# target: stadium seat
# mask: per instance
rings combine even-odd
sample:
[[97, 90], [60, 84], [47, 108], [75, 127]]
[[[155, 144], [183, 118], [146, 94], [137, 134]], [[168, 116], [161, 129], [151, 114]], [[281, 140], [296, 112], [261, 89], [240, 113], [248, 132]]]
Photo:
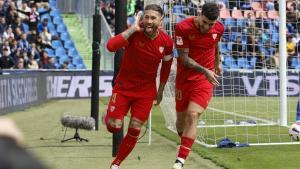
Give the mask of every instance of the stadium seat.
[[257, 58], [255, 57], [251, 57], [249, 64], [250, 67], [248, 68], [255, 69], [256, 65], [256, 62]]
[[68, 54], [70, 57], [74, 56], [78, 56], [79, 54], [77, 50], [75, 49], [77, 48], [70, 48], [72, 49], [68, 50]]
[[291, 67], [294, 68], [299, 67], [300, 63], [299, 59], [295, 57], [291, 58]]
[[52, 47], [55, 49], [63, 47], [62, 42], [59, 40], [53, 40], [52, 43]]
[[224, 9], [220, 11], [220, 18], [226, 19], [231, 18], [230, 11], [228, 9]]
[[260, 2], [253, 2], [252, 1], [251, 6], [253, 9], [254, 10], [262, 10], [262, 7]]
[[83, 64], [83, 61], [81, 57], [79, 56], [74, 56], [72, 60], [72, 63], [76, 65], [81, 64]]
[[23, 27], [25, 33], [28, 34], [29, 30], [29, 28], [28, 24], [24, 23], [22, 23], [22, 27]]
[[68, 56], [66, 55], [62, 55], [59, 59], [59, 64], [63, 64], [65, 62], [70, 62], [70, 60]]
[[245, 58], [238, 58], [237, 60], [237, 64], [239, 68], [245, 69], [249, 69], [250, 67], [248, 63], [248, 60]]
[[74, 65], [71, 63], [69, 63], [67, 67], [69, 69], [75, 69], [75, 65]]
[[75, 46], [72, 40], [69, 40], [64, 42], [64, 47], [69, 50], [69, 49], [73, 49], [74, 48], [75, 50]]
[[61, 16], [60, 10], [58, 9], [56, 9], [51, 6], [51, 10], [52, 9], [50, 13], [50, 16], [54, 17], [57, 16]]
[[55, 50], [55, 55], [58, 57], [62, 57], [60, 56], [66, 55], [66, 52], [64, 48], [62, 47], [59, 48]]
[[237, 19], [244, 19], [243, 14], [242, 16], [242, 11], [240, 10], [232, 10], [232, 18]]
[[48, 54], [49, 55], [53, 56], [54, 55], [54, 51], [53, 50], [49, 48], [45, 48], [45, 50]]
[[278, 11], [268, 11], [268, 18], [273, 19], [277, 19], [279, 16]]
[[61, 24], [57, 26], [57, 32], [59, 33], [63, 33], [67, 32], [67, 29], [65, 25], [63, 24]]
[[76, 69], [86, 69], [85, 65], [83, 64], [78, 64], [77, 66], [76, 64]]
[[66, 41], [71, 40], [71, 38], [68, 32], [65, 32], [60, 35], [61, 40]]
[[224, 65], [228, 67], [230, 68], [228, 69], [237, 69], [238, 67], [236, 63], [236, 60], [230, 56], [225, 56], [224, 59]]
[[53, 18], [53, 22], [55, 25], [59, 25], [63, 23], [63, 21], [61, 17], [62, 16], [56, 16]]

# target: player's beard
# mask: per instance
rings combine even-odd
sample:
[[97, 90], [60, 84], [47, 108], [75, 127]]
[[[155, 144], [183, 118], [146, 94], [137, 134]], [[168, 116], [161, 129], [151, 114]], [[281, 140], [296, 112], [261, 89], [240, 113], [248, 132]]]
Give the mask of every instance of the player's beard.
[[147, 37], [151, 38], [155, 38], [157, 36], [157, 32], [158, 26], [153, 24], [154, 25], [149, 26], [151, 25], [146, 25], [144, 28], [144, 32]]

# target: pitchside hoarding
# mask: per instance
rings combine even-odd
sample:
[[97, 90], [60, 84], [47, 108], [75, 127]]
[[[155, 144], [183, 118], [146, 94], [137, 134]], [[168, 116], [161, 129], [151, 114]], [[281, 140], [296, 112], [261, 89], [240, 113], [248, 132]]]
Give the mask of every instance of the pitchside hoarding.
[[[26, 71], [26, 73], [18, 71], [7, 71], [0, 75], [0, 114], [21, 110], [29, 106], [42, 103], [50, 99], [66, 99], [91, 98], [91, 71], [38, 71], [30, 72]], [[214, 90], [214, 96], [279, 96], [279, 72], [269, 71], [246, 71], [242, 72], [238, 71], [224, 71], [222, 78], [219, 79], [222, 85]], [[300, 96], [300, 88], [299, 84], [300, 78], [298, 71], [288, 71], [287, 84], [288, 89], [287, 92], [288, 96]], [[113, 76], [113, 72], [101, 72], [99, 80], [100, 87], [99, 94], [100, 97], [106, 97], [111, 95], [111, 91], [112, 89], [111, 84]]]

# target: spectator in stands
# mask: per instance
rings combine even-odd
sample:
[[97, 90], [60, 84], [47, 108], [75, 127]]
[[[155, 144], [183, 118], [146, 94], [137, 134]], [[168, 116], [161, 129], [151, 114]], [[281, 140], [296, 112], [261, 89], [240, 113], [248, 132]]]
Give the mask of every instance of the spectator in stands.
[[295, 44], [294, 44], [291, 36], [288, 36], [287, 39], [287, 45], [286, 43], [287, 47], [286, 45], [288, 57], [292, 57], [296, 55], [296, 48]]
[[18, 41], [21, 40], [22, 35], [23, 33], [20, 27], [16, 27], [15, 31], [14, 32], [14, 39]]
[[27, 64], [28, 69], [39, 69], [39, 66], [37, 62], [34, 58], [30, 52], [28, 55], [28, 60], [29, 58], [28, 62], [28, 66]]
[[252, 1], [250, 0], [245, 0], [245, 2], [241, 2], [241, 9], [244, 10], [251, 10], [252, 9], [251, 4]]
[[5, 10], [5, 15], [8, 26], [9, 25], [13, 24], [14, 21], [17, 16], [16, 8], [15, 6], [15, 2], [9, 2], [9, 5], [6, 11]]
[[32, 42], [30, 46], [31, 46], [30, 51], [27, 53], [31, 53], [30, 54], [34, 59], [39, 60], [40, 58], [40, 54], [37, 48], [35, 43]]
[[42, 54], [42, 56], [39, 62], [39, 68], [46, 69], [55, 69], [54, 60], [53, 58], [48, 57], [48, 53], [45, 51], [43, 51]]
[[18, 48], [18, 42], [15, 38], [12, 42], [10, 48], [11, 46], [11, 55], [14, 56]]
[[3, 52], [5, 48], [6, 50], [7, 48], [9, 56], [11, 54], [10, 45], [8, 40], [5, 40], [2, 46], [2, 51], [0, 52]]
[[48, 28], [46, 27], [44, 27], [42, 33], [41, 31], [40, 36], [42, 39], [42, 43], [46, 46], [51, 46], [51, 43], [52, 39], [51, 35], [48, 31]]
[[38, 35], [36, 31], [37, 30], [34, 30], [30, 31], [27, 37], [28, 42], [31, 43], [36, 43], [37, 41]]
[[[19, 8], [20, 10], [26, 12], [30, 12], [31, 10], [28, 6], [27, 1], [23, 0], [22, 1], [21, 6]], [[29, 17], [27, 15], [20, 12], [18, 12], [18, 14], [19, 18], [23, 21], [28, 21], [29, 19]]]
[[67, 70], [68, 68], [69, 61], [68, 63], [68, 61], [64, 61], [60, 68], [60, 69]]
[[235, 44], [234, 42], [232, 46], [231, 54], [233, 58], [237, 59], [244, 56], [244, 51], [242, 43], [241, 38], [240, 36], [237, 36]]
[[266, 4], [265, 5], [267, 11], [275, 10], [275, 7], [274, 0], [267, 0]]
[[14, 68], [17, 69], [25, 69], [25, 62], [23, 58], [19, 58], [18, 62], [17, 63]]
[[13, 68], [15, 64], [12, 57], [11, 57], [7, 48], [4, 48], [3, 50], [3, 54], [1, 58], [0, 59], [0, 68], [3, 69], [9, 69]]
[[9, 26], [3, 34], [3, 40], [8, 40], [9, 41], [13, 39], [14, 39], [14, 34], [11, 26]]
[[21, 18], [17, 17], [16, 16], [14, 21], [13, 21], [11, 26], [14, 31], [16, 28], [21, 28], [22, 32], [23, 31], [23, 27]]
[[247, 38], [246, 53], [246, 55], [249, 61], [252, 57], [257, 57], [257, 56], [259, 53], [258, 40], [254, 37], [256, 36], [250, 35]]
[[26, 12], [19, 9], [17, 9], [17, 11], [22, 13], [28, 16], [29, 18], [29, 31], [35, 30], [37, 33], [37, 29], [39, 18], [42, 15], [48, 13], [52, 10], [51, 9], [50, 7], [47, 11], [39, 12], [38, 12], [35, 5], [32, 5], [31, 10], [30, 12]]
[[2, 35], [7, 28], [9, 26], [6, 24], [6, 20], [5, 17], [1, 16], [0, 17], [0, 34]]
[[27, 41], [27, 37], [26, 33], [23, 33], [21, 37], [21, 40], [19, 42], [19, 48], [20, 48], [25, 51], [28, 51], [29, 49], [29, 42]]
[[44, 18], [40, 24], [39, 22], [38, 29], [38, 33], [44, 32], [43, 31], [45, 27], [48, 29], [49, 29], [48, 24], [48, 18]]
[[104, 8], [101, 9], [103, 14], [105, 17], [107, 22], [110, 26], [112, 30], [114, 30], [115, 20], [115, 11], [112, 6], [111, 4], [107, 4]]

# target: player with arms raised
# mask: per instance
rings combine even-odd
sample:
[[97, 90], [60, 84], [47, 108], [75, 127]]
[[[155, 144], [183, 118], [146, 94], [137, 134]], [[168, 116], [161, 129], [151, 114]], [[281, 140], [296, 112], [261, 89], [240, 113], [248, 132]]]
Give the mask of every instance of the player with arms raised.
[[[154, 99], [156, 100], [156, 104], [160, 103], [162, 99], [164, 87], [167, 81], [169, 75], [172, 62], [172, 58], [171, 56], [173, 48], [173, 42], [171, 38], [159, 28], [163, 18], [163, 9], [158, 5], [152, 4], [145, 7], [144, 14], [141, 19], [139, 14], [135, 16], [135, 22], [130, 28], [118, 35], [110, 39], [107, 44], [107, 47], [110, 51], [115, 52], [120, 48], [124, 48], [124, 52], [119, 73], [116, 78], [109, 104], [107, 108], [107, 114], [105, 120], [108, 131], [112, 132], [116, 132], [120, 131], [124, 117], [130, 109], [131, 111], [131, 116], [128, 128], [127, 134], [122, 141], [120, 145], [119, 150], [115, 159], [111, 165], [111, 169], [119, 169], [122, 161], [127, 157], [134, 147], [138, 139], [142, 125], [148, 118]], [[156, 84], [157, 70], [162, 60], [162, 65], [160, 75], [160, 83], [157, 91]]]
[[175, 43], [178, 52], [176, 82], [176, 107], [177, 117], [176, 126], [178, 134], [181, 139], [181, 145], [173, 169], [182, 169], [185, 161], [190, 151], [196, 137], [197, 131], [197, 123], [201, 114], [202, 114], [208, 105], [212, 95], [214, 85], [219, 85], [217, 78], [221, 71], [221, 67], [219, 55], [218, 43], [223, 35], [224, 29], [223, 25], [217, 20], [220, 12], [218, 5], [214, 3], [207, 3], [203, 5], [201, 13], [195, 17], [188, 18], [177, 24], [175, 30]]

